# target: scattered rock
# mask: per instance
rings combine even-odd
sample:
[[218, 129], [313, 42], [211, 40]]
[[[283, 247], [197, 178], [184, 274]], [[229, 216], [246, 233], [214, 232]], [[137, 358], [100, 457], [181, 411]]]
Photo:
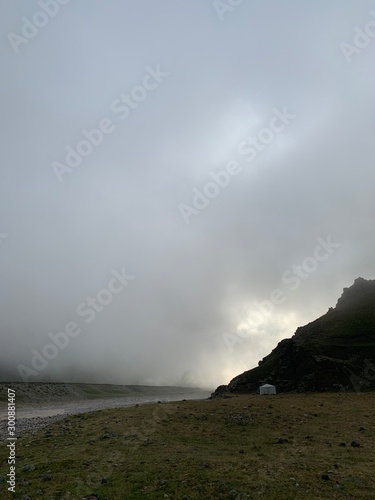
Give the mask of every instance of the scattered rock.
[[251, 420], [250, 416], [246, 413], [239, 413], [237, 414], [230, 414], [225, 418], [226, 422], [227, 425], [231, 425], [246, 426], [251, 424]]
[[49, 474], [44, 475], [40, 476], [41, 481], [47, 482], [45, 481], [50, 481], [52, 480], [52, 476]]
[[354, 447], [360, 447], [360, 443], [358, 441], [354, 440], [351, 442], [351, 446]]
[[206, 414], [204, 413], [199, 416], [196, 416], [196, 419], [199, 420], [207, 420], [208, 418]]
[[289, 443], [289, 440], [286, 438], [279, 438], [277, 442], [278, 444], [282, 444]]
[[26, 472], [34, 471], [35, 469], [35, 465], [31, 464], [28, 464], [23, 467], [23, 471]]

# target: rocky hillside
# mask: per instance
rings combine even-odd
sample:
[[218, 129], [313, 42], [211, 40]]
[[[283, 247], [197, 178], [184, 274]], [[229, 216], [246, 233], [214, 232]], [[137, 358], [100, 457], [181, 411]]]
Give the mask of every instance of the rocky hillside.
[[212, 396], [216, 397], [224, 394], [256, 392], [260, 384], [267, 382], [276, 385], [278, 392], [299, 391], [365, 390], [375, 387], [375, 281], [358, 278], [350, 288], [345, 288], [335, 308], [330, 308], [326, 314], [303, 327], [298, 328], [292, 338], [282, 340], [271, 353], [259, 362], [258, 366], [237, 376], [226, 386], [219, 386]]
[[141, 397], [156, 397], [168, 396], [178, 394], [182, 396], [186, 394], [196, 393], [198, 398], [200, 393], [205, 395], [208, 392], [195, 388], [184, 387], [162, 386], [122, 385], [73, 383], [21, 382], [0, 382], [0, 401], [6, 401], [7, 397], [7, 390], [10, 386], [16, 393], [16, 401], [23, 402], [43, 403], [52, 402], [80, 401], [90, 399], [94, 399], [124, 397], [128, 398]]

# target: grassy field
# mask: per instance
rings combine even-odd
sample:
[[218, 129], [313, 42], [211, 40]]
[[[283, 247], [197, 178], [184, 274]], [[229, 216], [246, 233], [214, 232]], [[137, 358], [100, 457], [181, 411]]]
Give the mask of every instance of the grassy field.
[[[358, 394], [354, 393], [282, 394], [274, 396], [235, 396], [228, 399], [155, 404], [77, 415], [55, 423], [34, 436], [22, 436], [17, 443], [17, 493], [8, 496], [6, 481], [0, 482], [0, 497], [29, 499], [68, 499], [97, 498], [101, 500], [162, 498], [179, 499], [261, 498], [270, 499], [308, 499], [375, 498], [375, 450], [374, 413], [375, 393]], [[0, 444], [1, 477], [8, 472], [6, 442]], [[359, 447], [350, 446], [353, 441], [359, 442]]]

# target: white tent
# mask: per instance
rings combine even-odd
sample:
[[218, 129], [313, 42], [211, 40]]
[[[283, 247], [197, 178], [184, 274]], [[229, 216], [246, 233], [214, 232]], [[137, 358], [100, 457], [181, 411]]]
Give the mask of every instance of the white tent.
[[261, 386], [260, 387], [259, 389], [260, 395], [267, 394], [276, 394], [276, 387], [273, 385], [269, 384], [265, 384]]

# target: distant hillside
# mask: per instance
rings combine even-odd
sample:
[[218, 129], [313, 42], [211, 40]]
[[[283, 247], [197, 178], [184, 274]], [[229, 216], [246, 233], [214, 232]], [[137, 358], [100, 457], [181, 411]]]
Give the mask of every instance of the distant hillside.
[[136, 397], [140, 397], [167, 396], [175, 394], [182, 394], [200, 393], [205, 395], [208, 392], [197, 388], [166, 386], [117, 385], [103, 384], [68, 383], [24, 382], [0, 382], [0, 401], [6, 401], [7, 397], [7, 388], [10, 387], [14, 389], [16, 393], [16, 401], [21, 402], [40, 402], [79, 401], [89, 399], [106, 398], [125, 397], [129, 398]]
[[299, 391], [365, 390], [375, 387], [375, 281], [358, 278], [350, 288], [345, 288], [335, 308], [331, 308], [326, 314], [303, 327], [298, 328], [292, 338], [282, 340], [270, 354], [260, 361], [258, 366], [237, 376], [226, 386], [219, 386], [213, 394], [213, 397], [229, 393], [242, 393], [255, 392], [262, 383], [268, 382], [276, 385], [279, 392]]

